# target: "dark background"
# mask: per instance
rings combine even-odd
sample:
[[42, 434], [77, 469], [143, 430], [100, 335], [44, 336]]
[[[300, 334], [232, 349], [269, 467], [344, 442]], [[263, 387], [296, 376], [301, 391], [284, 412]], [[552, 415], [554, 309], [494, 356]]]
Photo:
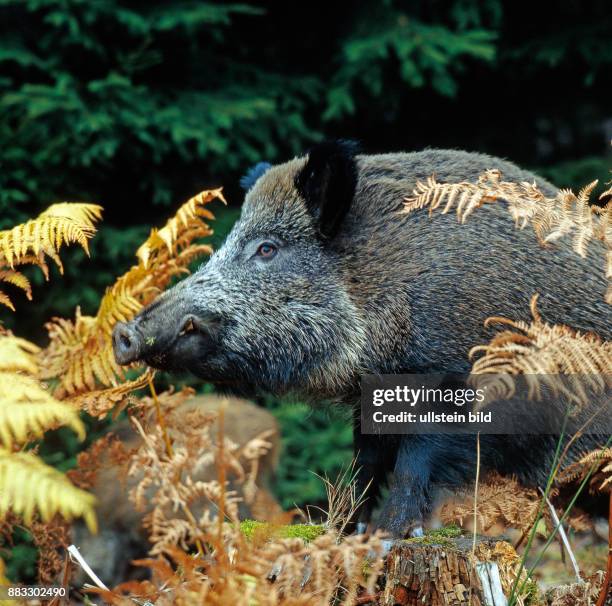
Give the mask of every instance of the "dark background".
[[[367, 153], [450, 146], [500, 155], [541, 173], [561, 186], [580, 187], [594, 178], [608, 179], [612, 130], [612, 12], [609, 1], [564, 0], [552, 3], [491, 0], [243, 3], [117, 0], [0, 0], [0, 230], [25, 220], [58, 200], [97, 202], [105, 207], [105, 220], [92, 245], [91, 260], [78, 250], [64, 252], [65, 276], [54, 270], [49, 285], [35, 272], [34, 302], [13, 291], [17, 314], [0, 308], [0, 320], [22, 335], [44, 343], [43, 323], [54, 315], [73, 316], [77, 304], [88, 314], [94, 313], [104, 288], [133, 263], [135, 250], [152, 226], [160, 225], [183, 201], [206, 187], [224, 185], [230, 208], [218, 208], [216, 245], [236, 218], [242, 198], [237, 179], [257, 160], [284, 161], [322, 138], [339, 136], [359, 140]], [[316, 500], [322, 493], [321, 484], [308, 470], [333, 472], [349, 458], [351, 437], [346, 421], [331, 413], [269, 401], [284, 427], [285, 445], [277, 489], [284, 506]], [[65, 467], [73, 461], [74, 447], [63, 442], [65, 453], [55, 453], [55, 462]]]

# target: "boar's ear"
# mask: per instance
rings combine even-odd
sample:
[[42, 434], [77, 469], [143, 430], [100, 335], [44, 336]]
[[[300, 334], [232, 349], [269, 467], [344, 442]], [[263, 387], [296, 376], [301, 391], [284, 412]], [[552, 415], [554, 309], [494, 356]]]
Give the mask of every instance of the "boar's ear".
[[357, 180], [357, 172], [355, 157], [358, 147], [355, 142], [343, 140], [324, 142], [313, 147], [308, 154], [308, 159], [304, 167], [295, 177], [295, 186], [304, 199], [322, 238], [331, 239], [336, 234], [341, 223], [350, 208], [354, 196]]
[[248, 171], [240, 180], [240, 185], [246, 193], [254, 186], [254, 185], [257, 180], [270, 168], [271, 168], [271, 164], [267, 162], [259, 162], [248, 170]]

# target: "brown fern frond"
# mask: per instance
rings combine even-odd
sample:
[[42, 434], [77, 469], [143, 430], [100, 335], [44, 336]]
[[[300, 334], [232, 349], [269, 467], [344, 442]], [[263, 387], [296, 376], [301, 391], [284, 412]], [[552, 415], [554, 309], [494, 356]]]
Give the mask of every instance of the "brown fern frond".
[[579, 460], [572, 464], [562, 471], [558, 478], [559, 484], [573, 483], [577, 481], [581, 481], [590, 476], [589, 482], [591, 489], [596, 492], [608, 491], [612, 490], [612, 448], [608, 447], [594, 450], [585, 455]]
[[[531, 529], [540, 506], [541, 495], [535, 488], [525, 487], [514, 478], [491, 472], [479, 486], [478, 491], [477, 518], [478, 532], [488, 532], [494, 529], [499, 535], [505, 529], [514, 528], [526, 533]], [[467, 487], [452, 500], [443, 505], [440, 512], [440, 518], [443, 524], [456, 524], [463, 528], [474, 520], [474, 506], [473, 487]], [[577, 512], [568, 521], [571, 528], [577, 531], [584, 530], [591, 526], [581, 513]], [[543, 513], [547, 528], [551, 530], [555, 525], [549, 510], [545, 509]], [[550, 498], [554, 499], [558, 493], [554, 489]]]
[[42, 522], [38, 520], [33, 520], [28, 529], [34, 544], [38, 551], [38, 581], [46, 585], [54, 585], [65, 566], [65, 553], [70, 543], [70, 526], [67, 521], [56, 515], [49, 522]]
[[551, 325], [543, 321], [537, 309], [537, 294], [531, 299], [532, 322], [528, 324], [497, 317], [487, 319], [486, 326], [495, 323], [510, 326], [513, 330], [507, 330], [495, 336], [489, 344], [474, 347], [469, 351], [470, 359], [477, 354], [484, 354], [472, 365], [471, 380], [480, 386], [487, 385], [487, 401], [511, 398], [515, 392], [515, 382], [512, 376], [523, 375], [529, 388], [529, 399], [540, 399], [542, 385], [547, 385], [554, 395], [564, 395], [577, 404], [582, 406], [588, 402], [590, 394], [599, 394], [612, 386], [612, 343], [601, 340], [596, 334], [582, 333], [564, 325]]
[[[78, 310], [74, 321], [55, 319], [47, 325], [51, 344], [41, 353], [40, 360], [43, 378], [60, 378], [56, 394], [70, 397], [90, 391], [104, 392], [101, 387], [115, 387], [124, 380], [123, 370], [115, 363], [111, 340], [112, 329], [117, 322], [129, 320], [166, 288], [174, 276], [189, 272], [188, 266], [198, 255], [211, 253], [211, 247], [193, 242], [196, 238], [209, 236], [213, 230], [203, 221], [214, 217], [204, 206], [216, 198], [224, 200], [219, 189], [202, 192], [186, 202], [161, 230], [154, 230], [137, 252], [138, 263], [116, 280], [114, 284], [106, 290], [95, 317], [82, 316]], [[95, 414], [103, 414], [111, 400], [120, 401], [119, 392], [112, 390], [102, 397], [102, 405], [97, 408], [91, 399], [87, 399], [89, 409]]]
[[87, 392], [73, 397], [67, 400], [77, 409], [84, 410], [92, 416], [97, 417], [103, 417], [110, 411], [116, 408], [118, 404], [124, 401], [131, 393], [148, 385], [149, 381], [153, 378], [155, 372], [148, 368], [146, 371], [134, 380], [124, 382], [114, 387]]
[[[536, 183], [517, 183], [502, 181], [500, 171], [491, 169], [481, 175], [476, 183], [465, 182], [457, 183], [438, 183], [433, 175], [424, 182], [418, 181], [412, 195], [405, 199], [403, 212], [408, 213], [428, 207], [430, 215], [444, 203], [443, 214], [455, 209], [459, 221], [463, 223], [477, 209], [485, 204], [502, 200], [507, 203], [508, 210], [519, 229], [531, 224], [540, 243], [545, 246], [566, 236], [572, 235], [572, 249], [582, 257], [586, 257], [589, 245], [594, 240], [602, 241], [606, 250], [606, 275], [610, 283], [605, 300], [612, 304], [612, 199], [604, 208], [590, 204], [590, 197], [598, 181], [594, 181], [582, 188], [577, 195], [568, 189], [560, 190], [555, 197], [547, 197], [541, 192]], [[603, 194], [600, 199], [607, 199], [612, 188]]]

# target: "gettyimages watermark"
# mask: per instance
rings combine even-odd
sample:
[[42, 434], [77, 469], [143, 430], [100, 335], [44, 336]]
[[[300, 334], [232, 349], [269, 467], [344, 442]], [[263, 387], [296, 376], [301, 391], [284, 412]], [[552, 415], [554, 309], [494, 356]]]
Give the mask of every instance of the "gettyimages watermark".
[[612, 436], [612, 376], [598, 375], [522, 375], [516, 376], [500, 375], [407, 374], [403, 375], [363, 375], [361, 383], [361, 430], [363, 434], [433, 434], [437, 433], [544, 434], [574, 433], [578, 431], [605, 436]]

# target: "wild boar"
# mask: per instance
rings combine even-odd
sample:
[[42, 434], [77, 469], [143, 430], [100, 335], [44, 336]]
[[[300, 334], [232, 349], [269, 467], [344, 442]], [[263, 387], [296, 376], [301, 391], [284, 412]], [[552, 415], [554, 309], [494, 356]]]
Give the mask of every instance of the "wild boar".
[[[604, 303], [606, 280], [601, 266], [578, 256], [562, 241], [554, 251], [539, 246], [532, 230], [517, 230], [503, 204], [493, 204], [463, 225], [440, 213], [401, 213], [404, 198], [412, 193], [415, 183], [434, 174], [439, 182], [475, 181], [486, 169], [499, 169], [507, 181], [535, 181], [545, 194], [555, 195], [555, 186], [505, 160], [477, 153], [431, 149], [419, 152], [361, 156], [352, 142], [338, 141], [317, 144], [308, 154], [276, 166], [259, 168], [252, 174], [240, 217], [222, 247], [198, 271], [166, 292], [130, 322], [114, 328], [115, 359], [122, 365], [139, 360], [159, 369], [187, 371], [236, 393], [294, 393], [309, 399], [342, 402], [356, 407], [355, 442], [362, 484], [374, 479], [361, 519], [367, 520], [386, 474], [392, 470], [389, 493], [377, 524], [397, 537], [419, 527], [439, 484], [457, 485], [473, 477], [475, 466], [475, 436], [367, 436], [360, 433], [358, 407], [361, 374], [426, 373], [463, 373], [469, 371], [468, 351], [473, 345], [487, 342], [494, 333], [482, 324], [491, 314], [529, 320], [529, 300], [534, 293], [541, 293], [539, 308], [546, 319], [612, 337], [612, 308]], [[482, 467], [515, 474], [525, 482], [544, 482], [556, 444], [556, 437], [486, 435], [481, 438]]]

